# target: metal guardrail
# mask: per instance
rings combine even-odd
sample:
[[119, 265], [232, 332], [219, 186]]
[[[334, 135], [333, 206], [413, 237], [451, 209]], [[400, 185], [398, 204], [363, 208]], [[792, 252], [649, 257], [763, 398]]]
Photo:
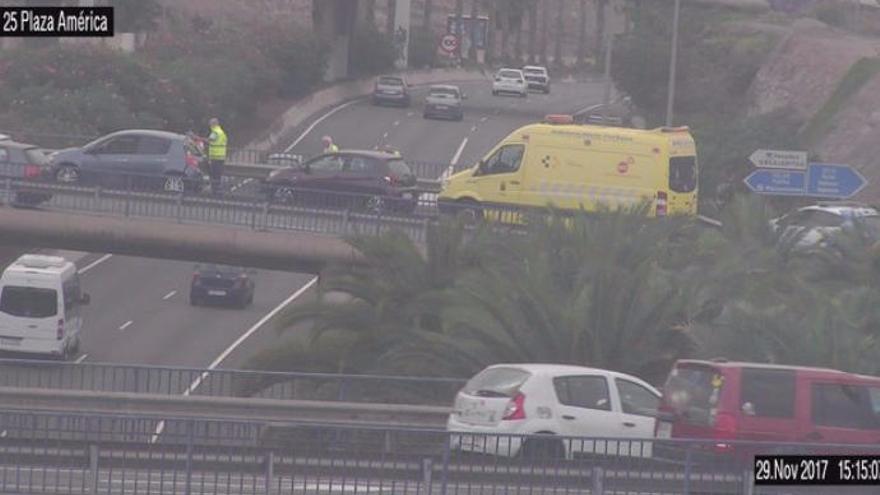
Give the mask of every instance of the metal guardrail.
[[447, 406], [451, 404], [457, 391], [464, 385], [465, 380], [452, 378], [293, 372], [280, 372], [172, 367], [82, 362], [84, 363], [23, 359], [0, 359], [0, 387], [93, 392], [140, 393], [177, 396], [183, 394], [201, 397], [246, 397], [283, 400], [309, 400], [436, 405]]
[[[781, 492], [753, 486], [753, 454], [798, 454], [842, 452], [880, 453], [877, 445], [790, 444], [707, 440], [676, 440], [477, 434], [392, 428], [364, 428], [306, 424], [288, 430], [289, 436], [259, 443], [218, 442], [216, 432], [229, 433], [231, 425], [248, 432], [262, 429], [262, 424], [201, 422], [163, 417], [130, 417], [88, 418], [80, 414], [12, 413], [0, 411], [0, 419], [5, 439], [0, 445], [0, 492], [22, 494], [197, 494], [376, 493], [429, 495], [490, 494], [582, 494], [599, 495], [627, 493], [652, 494], [764, 494]], [[84, 434], [84, 429], [101, 421], [116, 428], [113, 434]], [[155, 441], [149, 430], [158, 422], [166, 424], [168, 440]], [[65, 436], [54, 436], [43, 426], [65, 424]], [[803, 487], [785, 487], [781, 493], [803, 493]], [[834, 493], [852, 493], [838, 487]]]
[[96, 414], [111, 414], [120, 411], [147, 416], [167, 415], [200, 419], [218, 419], [233, 420], [244, 418], [265, 422], [281, 422], [294, 420], [315, 423], [375, 425], [390, 425], [415, 428], [436, 428], [444, 425], [450, 411], [449, 407], [390, 404], [352, 403], [347, 402], [211, 397], [103, 392], [73, 391], [53, 389], [31, 389], [0, 387], [0, 404], [8, 410], [61, 412], [74, 410]]

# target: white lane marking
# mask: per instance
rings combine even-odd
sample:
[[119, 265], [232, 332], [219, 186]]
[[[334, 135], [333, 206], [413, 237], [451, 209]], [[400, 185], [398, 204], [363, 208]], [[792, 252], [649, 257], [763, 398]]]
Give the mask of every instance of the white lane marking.
[[83, 362], [88, 356], [88, 354], [84, 354], [75, 360], [76, 365], [77, 364], [79, 364]]
[[355, 99], [335, 107], [317, 119], [305, 129], [303, 133], [290, 145], [283, 151], [288, 153], [294, 148], [318, 125], [323, 121], [339, 111], [352, 105], [360, 101], [360, 99]]
[[167, 300], [175, 295], [178, 292], [175, 290], [173, 290], [168, 293], [161, 299], [166, 300]]
[[385, 132], [383, 135], [383, 139], [387, 139], [389, 135], [389, 132]]
[[484, 116], [480, 118], [480, 122], [485, 122], [487, 121], [489, 117], [488, 116]]
[[248, 178], [236, 185], [231, 187], [230, 190], [233, 192], [246, 185], [252, 182], [254, 180], [250, 178]]
[[471, 132], [475, 132], [477, 130], [477, 126], [475, 125], [473, 125], [470, 130]]
[[400, 121], [398, 120], [393, 122], [393, 126], [395, 127], [400, 125]]
[[460, 144], [453, 157], [450, 163], [450, 167], [446, 170], [451, 170], [458, 162], [463, 151], [468, 142], [469, 138], [466, 136]]
[[407, 112], [406, 116], [408, 117], [412, 117], [416, 114], [415, 113], [414, 111], [411, 111]]
[[[216, 358], [208, 367], [206, 371], [194, 379], [182, 395], [188, 396], [209, 376], [209, 371], [214, 369], [248, 338], [259, 329], [268, 321], [317, 283], [319, 277], [314, 277], [308, 282], [264, 316], [245, 332]], [[164, 421], [160, 421], [157, 425], [155, 432], [151, 439], [151, 443], [155, 443], [164, 430]]]
[[106, 261], [112, 257], [112, 254], [106, 254], [104, 255], [88, 265], [78, 270], [78, 274], [83, 274], [87, 272], [93, 268]]
[[123, 331], [130, 326], [133, 322], [131, 319], [120, 326], [118, 330]]

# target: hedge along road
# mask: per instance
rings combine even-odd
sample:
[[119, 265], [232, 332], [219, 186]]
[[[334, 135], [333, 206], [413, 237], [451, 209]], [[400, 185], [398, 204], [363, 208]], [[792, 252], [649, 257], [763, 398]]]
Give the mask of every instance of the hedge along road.
[[[269, 325], [267, 316], [285, 304], [294, 304], [312, 297], [312, 290], [301, 290], [312, 282], [313, 275], [281, 272], [261, 271], [255, 275], [256, 291], [254, 305], [244, 310], [215, 307], [190, 307], [187, 294], [193, 271], [193, 263], [112, 255], [82, 274], [84, 288], [92, 294], [92, 304], [86, 308], [81, 359], [93, 362], [115, 362], [174, 366], [231, 368], [240, 367], [249, 355], [277, 344], [283, 338]], [[526, 99], [491, 96], [488, 82], [461, 84], [469, 98], [465, 103], [465, 119], [461, 122], [422, 120], [421, 105], [425, 92], [424, 88], [415, 89], [412, 108], [372, 107], [367, 100], [360, 100], [336, 111], [313, 126], [291, 151], [295, 153], [312, 154], [319, 152], [321, 135], [330, 135], [344, 148], [372, 148], [381, 138], [413, 159], [449, 163], [457, 156], [459, 163], [472, 163], [501, 138], [520, 125], [538, 120], [547, 113], [569, 111], [600, 101], [602, 92], [601, 83], [556, 84], [551, 95], [532, 94]]]

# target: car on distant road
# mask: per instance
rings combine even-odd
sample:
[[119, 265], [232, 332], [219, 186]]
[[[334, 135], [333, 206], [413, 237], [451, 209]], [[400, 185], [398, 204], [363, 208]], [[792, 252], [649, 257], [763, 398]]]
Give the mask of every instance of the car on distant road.
[[465, 96], [458, 86], [450, 85], [432, 85], [429, 89], [426, 97], [423, 114], [426, 119], [431, 118], [442, 117], [460, 121], [463, 120], [463, 100]]
[[[532, 458], [539, 457], [569, 458], [576, 454], [617, 454], [619, 449], [635, 456], [650, 456], [650, 444], [636, 441], [653, 436], [655, 425], [655, 415], [662, 395], [654, 387], [636, 377], [608, 370], [567, 365], [545, 364], [496, 364], [485, 369], [468, 381], [456, 397], [447, 424], [447, 431], [451, 432], [452, 446], [459, 450], [499, 456]], [[621, 439], [632, 438], [632, 444], [612, 442], [588, 442], [566, 439], [562, 437], [609, 437]], [[522, 435], [540, 435], [540, 437], [523, 439]]]
[[372, 101], [374, 105], [393, 104], [407, 107], [411, 104], [411, 99], [406, 81], [402, 78], [397, 76], [381, 76], [376, 81], [372, 95]]
[[780, 243], [791, 243], [794, 248], [801, 249], [826, 246], [833, 237], [842, 233], [849, 233], [860, 235], [866, 242], [873, 243], [880, 241], [880, 211], [867, 205], [851, 202], [822, 202], [817, 204], [803, 207], [776, 219], [771, 220], [771, 228], [778, 234]]
[[[2, 139], [0, 143], [0, 179], [12, 179], [12, 196], [9, 200], [11, 204], [18, 206], [35, 206], [51, 199], [52, 195], [46, 188], [39, 187], [39, 182], [48, 182], [51, 178], [52, 172], [49, 166], [48, 159], [41, 149], [33, 145], [22, 143], [8, 139]], [[34, 183], [30, 187], [28, 183]]]
[[523, 71], [518, 69], [502, 68], [496, 72], [492, 85], [492, 94], [497, 96], [503, 94], [514, 94], [523, 97], [527, 97], [528, 93], [528, 86]]
[[49, 155], [54, 178], [58, 182], [75, 184], [82, 183], [124, 188], [131, 187], [163, 190], [167, 192], [201, 192], [207, 184], [207, 178], [203, 170], [207, 160], [193, 139], [185, 135], [156, 130], [123, 130], [101, 137], [81, 147], [59, 150]]
[[551, 86], [549, 74], [546, 67], [538, 66], [524, 66], [522, 70], [529, 89], [541, 90], [544, 94], [549, 94], [551, 90]]
[[215, 264], [197, 265], [192, 279], [189, 299], [191, 305], [196, 306], [214, 302], [232, 304], [240, 308], [244, 308], [253, 303], [255, 287], [255, 283], [251, 277], [253, 271], [240, 267]]
[[313, 207], [346, 208], [376, 212], [383, 211], [412, 212], [418, 203], [417, 178], [404, 159], [397, 155], [381, 151], [363, 150], [342, 150], [338, 152], [319, 155], [305, 162], [300, 166], [285, 167], [272, 171], [261, 186], [268, 200], [285, 204], [308, 205]]

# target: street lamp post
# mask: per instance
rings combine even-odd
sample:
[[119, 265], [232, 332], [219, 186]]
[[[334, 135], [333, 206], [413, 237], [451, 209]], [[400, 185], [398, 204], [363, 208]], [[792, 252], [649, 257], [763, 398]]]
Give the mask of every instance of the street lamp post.
[[672, 126], [673, 122], [673, 110], [675, 95], [676, 71], [677, 63], [678, 41], [678, 37], [680, 14], [680, 0], [675, 0], [674, 9], [673, 31], [672, 40], [671, 56], [669, 74], [669, 80], [667, 104], [666, 121], [666, 126]]

